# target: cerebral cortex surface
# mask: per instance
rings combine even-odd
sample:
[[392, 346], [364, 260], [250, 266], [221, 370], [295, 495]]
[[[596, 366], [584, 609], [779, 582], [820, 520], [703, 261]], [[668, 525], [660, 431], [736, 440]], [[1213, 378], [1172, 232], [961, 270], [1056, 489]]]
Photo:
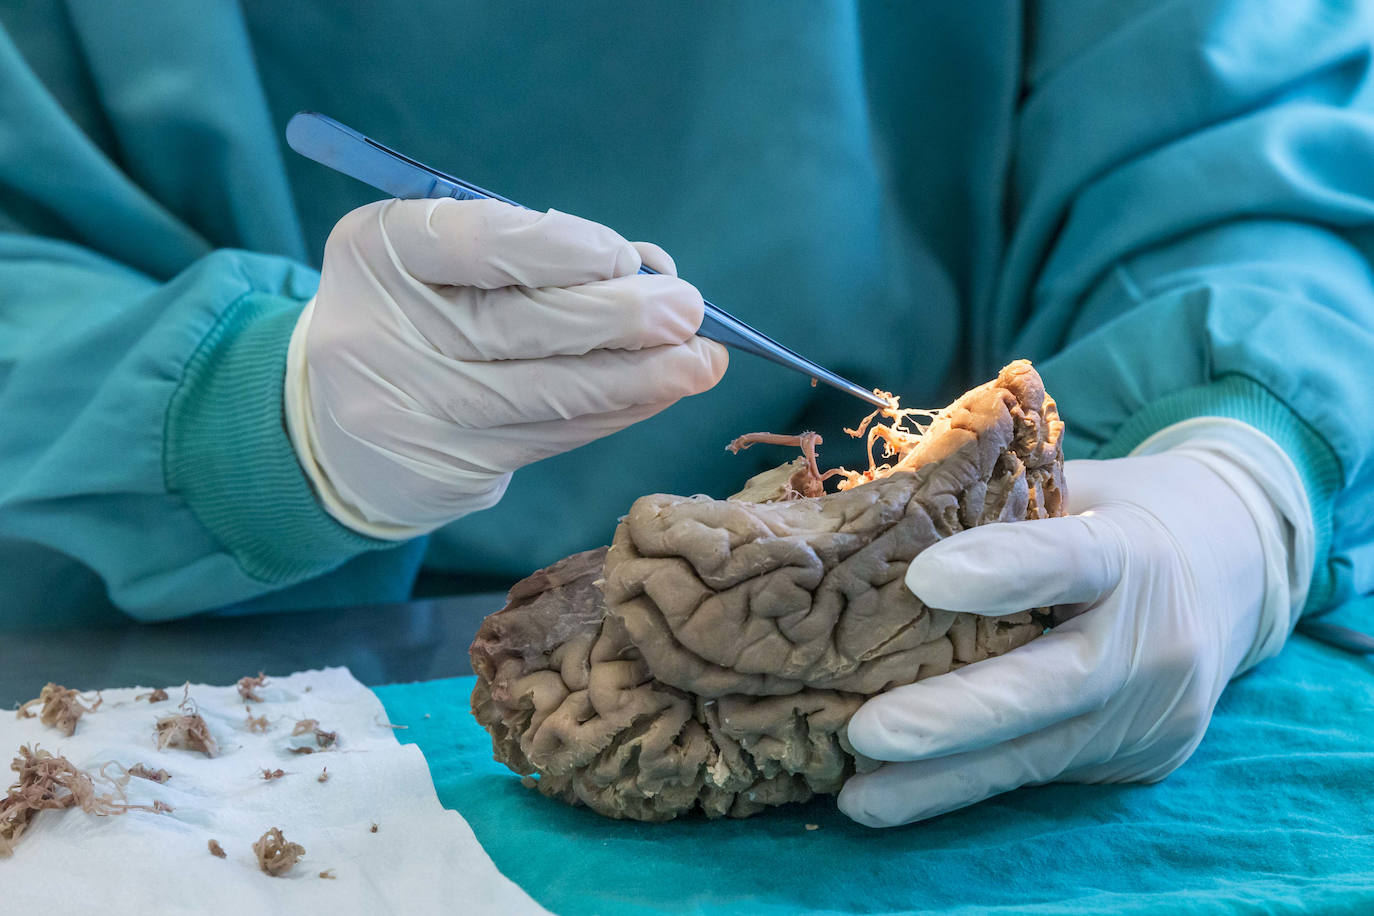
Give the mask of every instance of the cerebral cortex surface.
[[612, 817], [662, 821], [699, 809], [708, 816], [747, 816], [765, 808], [838, 791], [846, 777], [868, 764], [848, 747], [844, 724], [865, 699], [875, 694], [1009, 651], [1043, 633], [1047, 617], [1036, 610], [992, 618], [925, 607], [903, 584], [907, 565], [922, 549], [951, 534], [982, 524], [1062, 515], [1062, 423], [1034, 368], [1020, 360], [939, 413], [921, 440], [913, 467], [838, 493], [752, 503], [766, 487], [750, 486], [730, 500], [652, 494], [635, 501], [608, 547], [576, 554], [516, 584], [505, 608], [485, 619], [470, 652], [478, 679], [472, 700], [474, 713], [491, 734], [496, 758], [518, 773], [535, 777], [540, 792]]

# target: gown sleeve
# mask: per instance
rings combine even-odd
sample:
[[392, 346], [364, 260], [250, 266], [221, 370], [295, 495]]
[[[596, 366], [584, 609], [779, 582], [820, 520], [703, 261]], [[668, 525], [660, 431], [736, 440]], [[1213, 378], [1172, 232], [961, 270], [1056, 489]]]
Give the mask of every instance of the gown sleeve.
[[1160, 428], [1194, 416], [1224, 416], [1248, 422], [1283, 447], [1302, 476], [1317, 536], [1316, 564], [1306, 610], [1317, 613], [1374, 590], [1374, 404], [1368, 393], [1368, 367], [1374, 364], [1374, 167], [1373, 23], [1369, 4], [1248, 0], [1156, 4], [1043, 3], [1030, 23], [1016, 160], [1006, 193], [1012, 226], [1001, 287], [982, 340], [988, 354], [1027, 355], [1040, 361], [1047, 387], [1060, 399], [1071, 434], [1065, 446], [1072, 457], [1119, 458]]
[[[147, 621], [212, 609], [267, 606], [287, 594], [298, 605], [403, 599], [413, 583], [421, 550], [366, 539], [339, 525], [321, 509], [295, 459], [282, 419], [282, 381], [289, 334], [319, 277], [299, 260], [302, 247], [273, 134], [232, 26], [209, 31], [217, 47], [204, 55], [188, 42], [147, 61], [104, 59], [62, 41], [81, 23], [22, 22], [28, 60], [11, 32], [0, 28], [0, 583], [0, 623], [60, 620], [78, 608], [114, 608]], [[196, 130], [213, 122], [228, 122], [224, 130]]]

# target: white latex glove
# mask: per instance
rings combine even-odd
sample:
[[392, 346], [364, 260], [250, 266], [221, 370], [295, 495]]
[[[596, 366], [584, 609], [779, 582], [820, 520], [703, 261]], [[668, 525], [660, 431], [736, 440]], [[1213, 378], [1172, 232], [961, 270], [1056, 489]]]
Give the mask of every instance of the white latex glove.
[[[724, 347], [694, 335], [704, 314], [701, 295], [676, 276], [671, 259], [654, 245], [633, 245], [602, 225], [559, 212], [537, 213], [494, 201], [439, 200], [376, 202], [346, 214], [328, 237], [318, 294], [302, 313], [291, 340], [285, 386], [286, 423], [300, 462], [330, 514], [354, 530], [381, 538], [411, 538], [498, 501], [515, 469], [622, 429], [718, 382], [727, 367]], [[663, 275], [638, 275], [643, 256]]]
[[1159, 781], [1184, 762], [1199, 744], [1221, 691], [1233, 676], [1280, 650], [1306, 597], [1313, 555], [1312, 521], [1296, 468], [1272, 440], [1236, 421], [1207, 419], [1171, 426], [1136, 451], [1169, 450], [1146, 457], [1066, 463], [1069, 517], [985, 526], [954, 535], [922, 552], [909, 566], [906, 583], [927, 606], [991, 615], [1055, 604], [1076, 617], [1008, 654], [890, 691], [864, 704], [848, 724], [848, 736], [858, 753], [889, 763], [847, 782], [837, 800], [843, 813], [868, 826], [888, 826], [922, 820], [1018, 787], [1055, 781], [1090, 783]]

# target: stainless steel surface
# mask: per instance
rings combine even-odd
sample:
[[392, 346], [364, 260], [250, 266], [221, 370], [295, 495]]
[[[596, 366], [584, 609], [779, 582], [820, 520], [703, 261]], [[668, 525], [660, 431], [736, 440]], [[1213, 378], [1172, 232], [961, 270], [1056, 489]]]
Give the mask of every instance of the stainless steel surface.
[[458, 676], [472, 673], [467, 650], [483, 617], [505, 606], [502, 592], [383, 605], [236, 617], [201, 617], [165, 623], [0, 632], [0, 711], [34, 697], [49, 680], [82, 690], [129, 686], [171, 686], [187, 681], [226, 685], [262, 669], [270, 675], [335, 665], [347, 666], [360, 681], [369, 686]]
[[[287, 123], [286, 138], [293, 151], [401, 199], [443, 198], [470, 199], [492, 198], [519, 207], [518, 203], [418, 162], [326, 116], [313, 112], [299, 112]], [[816, 379], [880, 408], [888, 402], [864, 388], [804, 358], [707, 301], [699, 335], [762, 358]], [[642, 267], [640, 273], [652, 274], [657, 272]]]

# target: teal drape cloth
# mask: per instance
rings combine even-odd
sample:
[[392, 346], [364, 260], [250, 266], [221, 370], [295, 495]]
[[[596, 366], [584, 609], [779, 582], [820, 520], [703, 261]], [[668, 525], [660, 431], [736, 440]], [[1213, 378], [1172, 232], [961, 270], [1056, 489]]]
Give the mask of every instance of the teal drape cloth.
[[922, 824], [880, 831], [853, 825], [826, 798], [736, 822], [693, 818], [657, 825], [614, 821], [539, 796], [491, 758], [489, 739], [467, 711], [472, 678], [377, 688], [392, 722], [410, 726], [396, 734], [424, 750], [442, 803], [464, 815], [498, 867], [548, 908], [565, 916], [667, 913], [773, 916], [864, 913], [1021, 914], [1366, 914], [1374, 911], [1374, 685], [1374, 660], [1351, 656], [1299, 636], [1278, 656], [1233, 684], [1223, 696], [1206, 738], [1190, 761], [1163, 783], [1151, 786], [1048, 786], [1023, 789]]

